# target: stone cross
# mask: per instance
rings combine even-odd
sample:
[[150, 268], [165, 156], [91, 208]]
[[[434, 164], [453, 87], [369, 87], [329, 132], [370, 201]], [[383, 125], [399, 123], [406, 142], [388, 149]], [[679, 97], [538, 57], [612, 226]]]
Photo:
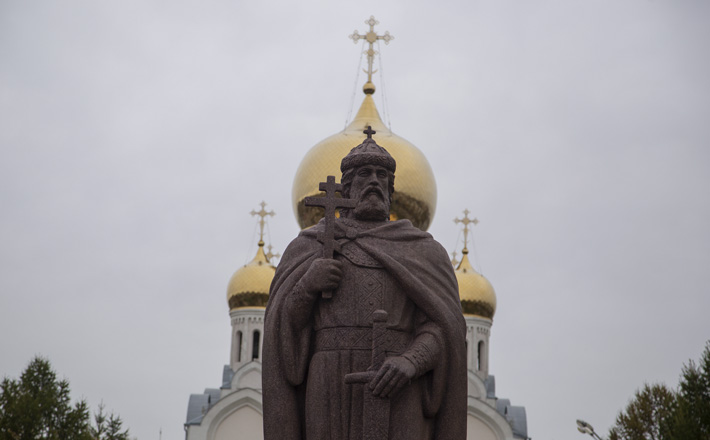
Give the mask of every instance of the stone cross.
[[470, 224], [477, 225], [478, 221], [477, 218], [469, 219], [468, 215], [470, 212], [467, 208], [462, 212], [465, 214], [463, 219], [454, 218], [454, 222], [457, 224], [462, 223], [464, 226], [464, 250], [467, 254], [467, 246], [469, 229], [468, 226]]
[[372, 139], [372, 135], [376, 134], [376, 131], [371, 128], [372, 127], [368, 125], [366, 130], [363, 131], [363, 133], [367, 135], [367, 139]]
[[[319, 206], [325, 208], [325, 230], [322, 236], [318, 238], [323, 244], [323, 258], [332, 259], [336, 245], [334, 235], [335, 212], [337, 208], [354, 208], [357, 203], [354, 199], [336, 198], [335, 193], [342, 192], [342, 184], [335, 184], [335, 176], [327, 176], [327, 181], [319, 183], [319, 190], [325, 192], [325, 197], [305, 197], [305, 206]], [[332, 298], [332, 292], [323, 292], [323, 298]]]
[[394, 36], [390, 35], [388, 31], [385, 31], [384, 35], [377, 35], [374, 30], [374, 26], [380, 23], [372, 16], [364, 23], [370, 26], [370, 31], [363, 35], [360, 35], [356, 29], [350, 37], [356, 45], [359, 40], [366, 40], [370, 46], [366, 52], [368, 59], [368, 70], [364, 72], [368, 74], [368, 82], [372, 82], [372, 74], [376, 72], [372, 69], [374, 57], [374, 55], [378, 53], [373, 48], [374, 43], [378, 40], [382, 40], [387, 44], [394, 39]]

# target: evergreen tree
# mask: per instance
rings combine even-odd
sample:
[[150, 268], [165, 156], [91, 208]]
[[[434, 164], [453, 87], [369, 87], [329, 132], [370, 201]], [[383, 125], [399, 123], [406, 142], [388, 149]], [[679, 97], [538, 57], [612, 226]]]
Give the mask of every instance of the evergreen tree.
[[671, 429], [676, 401], [675, 394], [664, 385], [658, 384], [650, 386], [646, 383], [642, 389], [637, 391], [627, 407], [617, 417], [615, 425], [610, 429], [609, 440], [663, 440], [670, 439]]
[[710, 340], [706, 345], [698, 367], [692, 360], [683, 367], [677, 398], [678, 404], [674, 419], [674, 440], [710, 440]]
[[128, 430], [122, 430], [122, 420], [112, 414], [107, 419], [103, 411], [103, 403], [99, 408], [99, 412], [95, 415], [96, 427], [91, 427], [88, 404], [83, 400], [71, 405], [69, 383], [65, 380], [59, 381], [48, 360], [36, 356], [21, 375], [19, 380], [4, 378], [0, 384], [0, 440], [128, 440]]
[[120, 417], [110, 414], [108, 418], [104, 411], [105, 406], [101, 402], [98, 412], [94, 414], [95, 427], [91, 427], [92, 438], [99, 440], [129, 440], [128, 434], [128, 430], [122, 430], [123, 423]]

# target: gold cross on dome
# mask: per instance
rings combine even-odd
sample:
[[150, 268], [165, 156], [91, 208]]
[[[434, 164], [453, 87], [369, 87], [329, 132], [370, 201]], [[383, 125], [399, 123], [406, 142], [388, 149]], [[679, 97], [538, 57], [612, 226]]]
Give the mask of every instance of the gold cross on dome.
[[455, 269], [459, 262], [457, 258], [456, 257], [457, 253], [455, 250], [452, 254], [452, 258], [451, 262]]
[[387, 44], [394, 39], [394, 36], [390, 35], [388, 31], [385, 31], [384, 35], [377, 35], [374, 30], [374, 26], [380, 23], [372, 16], [364, 22], [370, 27], [369, 31], [363, 35], [359, 34], [357, 30], [354, 31], [352, 35], [349, 36], [356, 45], [359, 40], [365, 40], [370, 45], [366, 52], [368, 59], [368, 69], [364, 72], [368, 74], [368, 82], [372, 82], [372, 75], [377, 70], [373, 71], [373, 65], [374, 57], [377, 53], [374, 49], [374, 43], [378, 40], [382, 40]]
[[477, 218], [470, 219], [467, 215], [471, 212], [467, 209], [463, 210], [464, 218], [462, 219], [455, 218], [454, 221], [457, 224], [462, 223], [464, 226], [464, 247], [462, 251], [465, 254], [469, 253], [467, 247], [469, 228], [469, 224], [477, 225], [479, 221]]
[[261, 218], [259, 219], [260, 235], [259, 246], [264, 246], [263, 237], [264, 233], [265, 217], [270, 216], [274, 216], [275, 214], [274, 210], [267, 212], [265, 209], [266, 204], [263, 200], [260, 204], [261, 208], [259, 211], [252, 210], [251, 213], [252, 216], [258, 216]]
[[265, 254], [267, 259], [270, 263], [272, 258], [277, 258], [281, 256], [281, 254], [279, 253], [273, 253], [272, 250], [272, 245], [269, 245], [267, 246], [268, 252]]

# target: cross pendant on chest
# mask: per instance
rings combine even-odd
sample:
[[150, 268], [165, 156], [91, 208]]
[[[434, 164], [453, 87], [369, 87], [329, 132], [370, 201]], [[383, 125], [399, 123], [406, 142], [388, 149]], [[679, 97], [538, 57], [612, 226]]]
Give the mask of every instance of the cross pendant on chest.
[[[336, 208], [354, 208], [357, 202], [353, 199], [337, 198], [335, 194], [342, 191], [343, 188], [341, 184], [335, 184], [335, 176], [327, 176], [327, 181], [319, 183], [319, 190], [325, 192], [325, 197], [306, 197], [304, 201], [306, 206], [319, 206], [325, 208], [325, 231], [321, 237], [319, 233], [319, 240], [323, 245], [323, 258], [332, 259], [336, 245], [334, 235], [335, 214]], [[332, 292], [322, 292], [322, 298], [332, 298]]]

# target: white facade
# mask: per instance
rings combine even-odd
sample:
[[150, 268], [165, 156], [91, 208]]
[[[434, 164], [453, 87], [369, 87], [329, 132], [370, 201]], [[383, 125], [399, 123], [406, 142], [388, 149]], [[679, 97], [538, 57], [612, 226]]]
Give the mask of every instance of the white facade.
[[484, 381], [488, 376], [489, 342], [492, 321], [485, 318], [469, 315], [465, 315], [465, 319], [467, 328], [466, 342], [467, 350], [467, 361], [470, 373], [472, 371]]
[[[230, 312], [232, 327], [232, 344], [229, 365], [224, 366], [223, 381], [221, 389], [206, 389], [203, 394], [194, 394], [190, 396], [185, 427], [187, 440], [263, 440], [262, 423], [261, 360], [264, 308], [238, 308]], [[466, 339], [468, 367], [468, 438], [478, 440], [518, 440], [527, 438], [527, 425], [524, 407], [511, 406], [509, 400], [495, 397], [495, 378], [489, 374], [489, 346], [492, 321], [486, 318], [466, 315], [467, 334]]]
[[194, 394], [190, 396], [187, 418], [185, 426], [187, 440], [232, 440], [243, 439], [258, 440], [263, 439], [262, 425], [261, 360], [263, 336], [264, 307], [247, 307], [230, 311], [232, 330], [230, 357], [230, 364], [224, 367], [222, 386], [219, 390], [208, 389], [202, 394]]
[[236, 372], [242, 366], [252, 361], [260, 361], [263, 343], [264, 308], [260, 307], [246, 307], [230, 311], [231, 324], [232, 328], [232, 338], [230, 360], [230, 366], [232, 370]]

